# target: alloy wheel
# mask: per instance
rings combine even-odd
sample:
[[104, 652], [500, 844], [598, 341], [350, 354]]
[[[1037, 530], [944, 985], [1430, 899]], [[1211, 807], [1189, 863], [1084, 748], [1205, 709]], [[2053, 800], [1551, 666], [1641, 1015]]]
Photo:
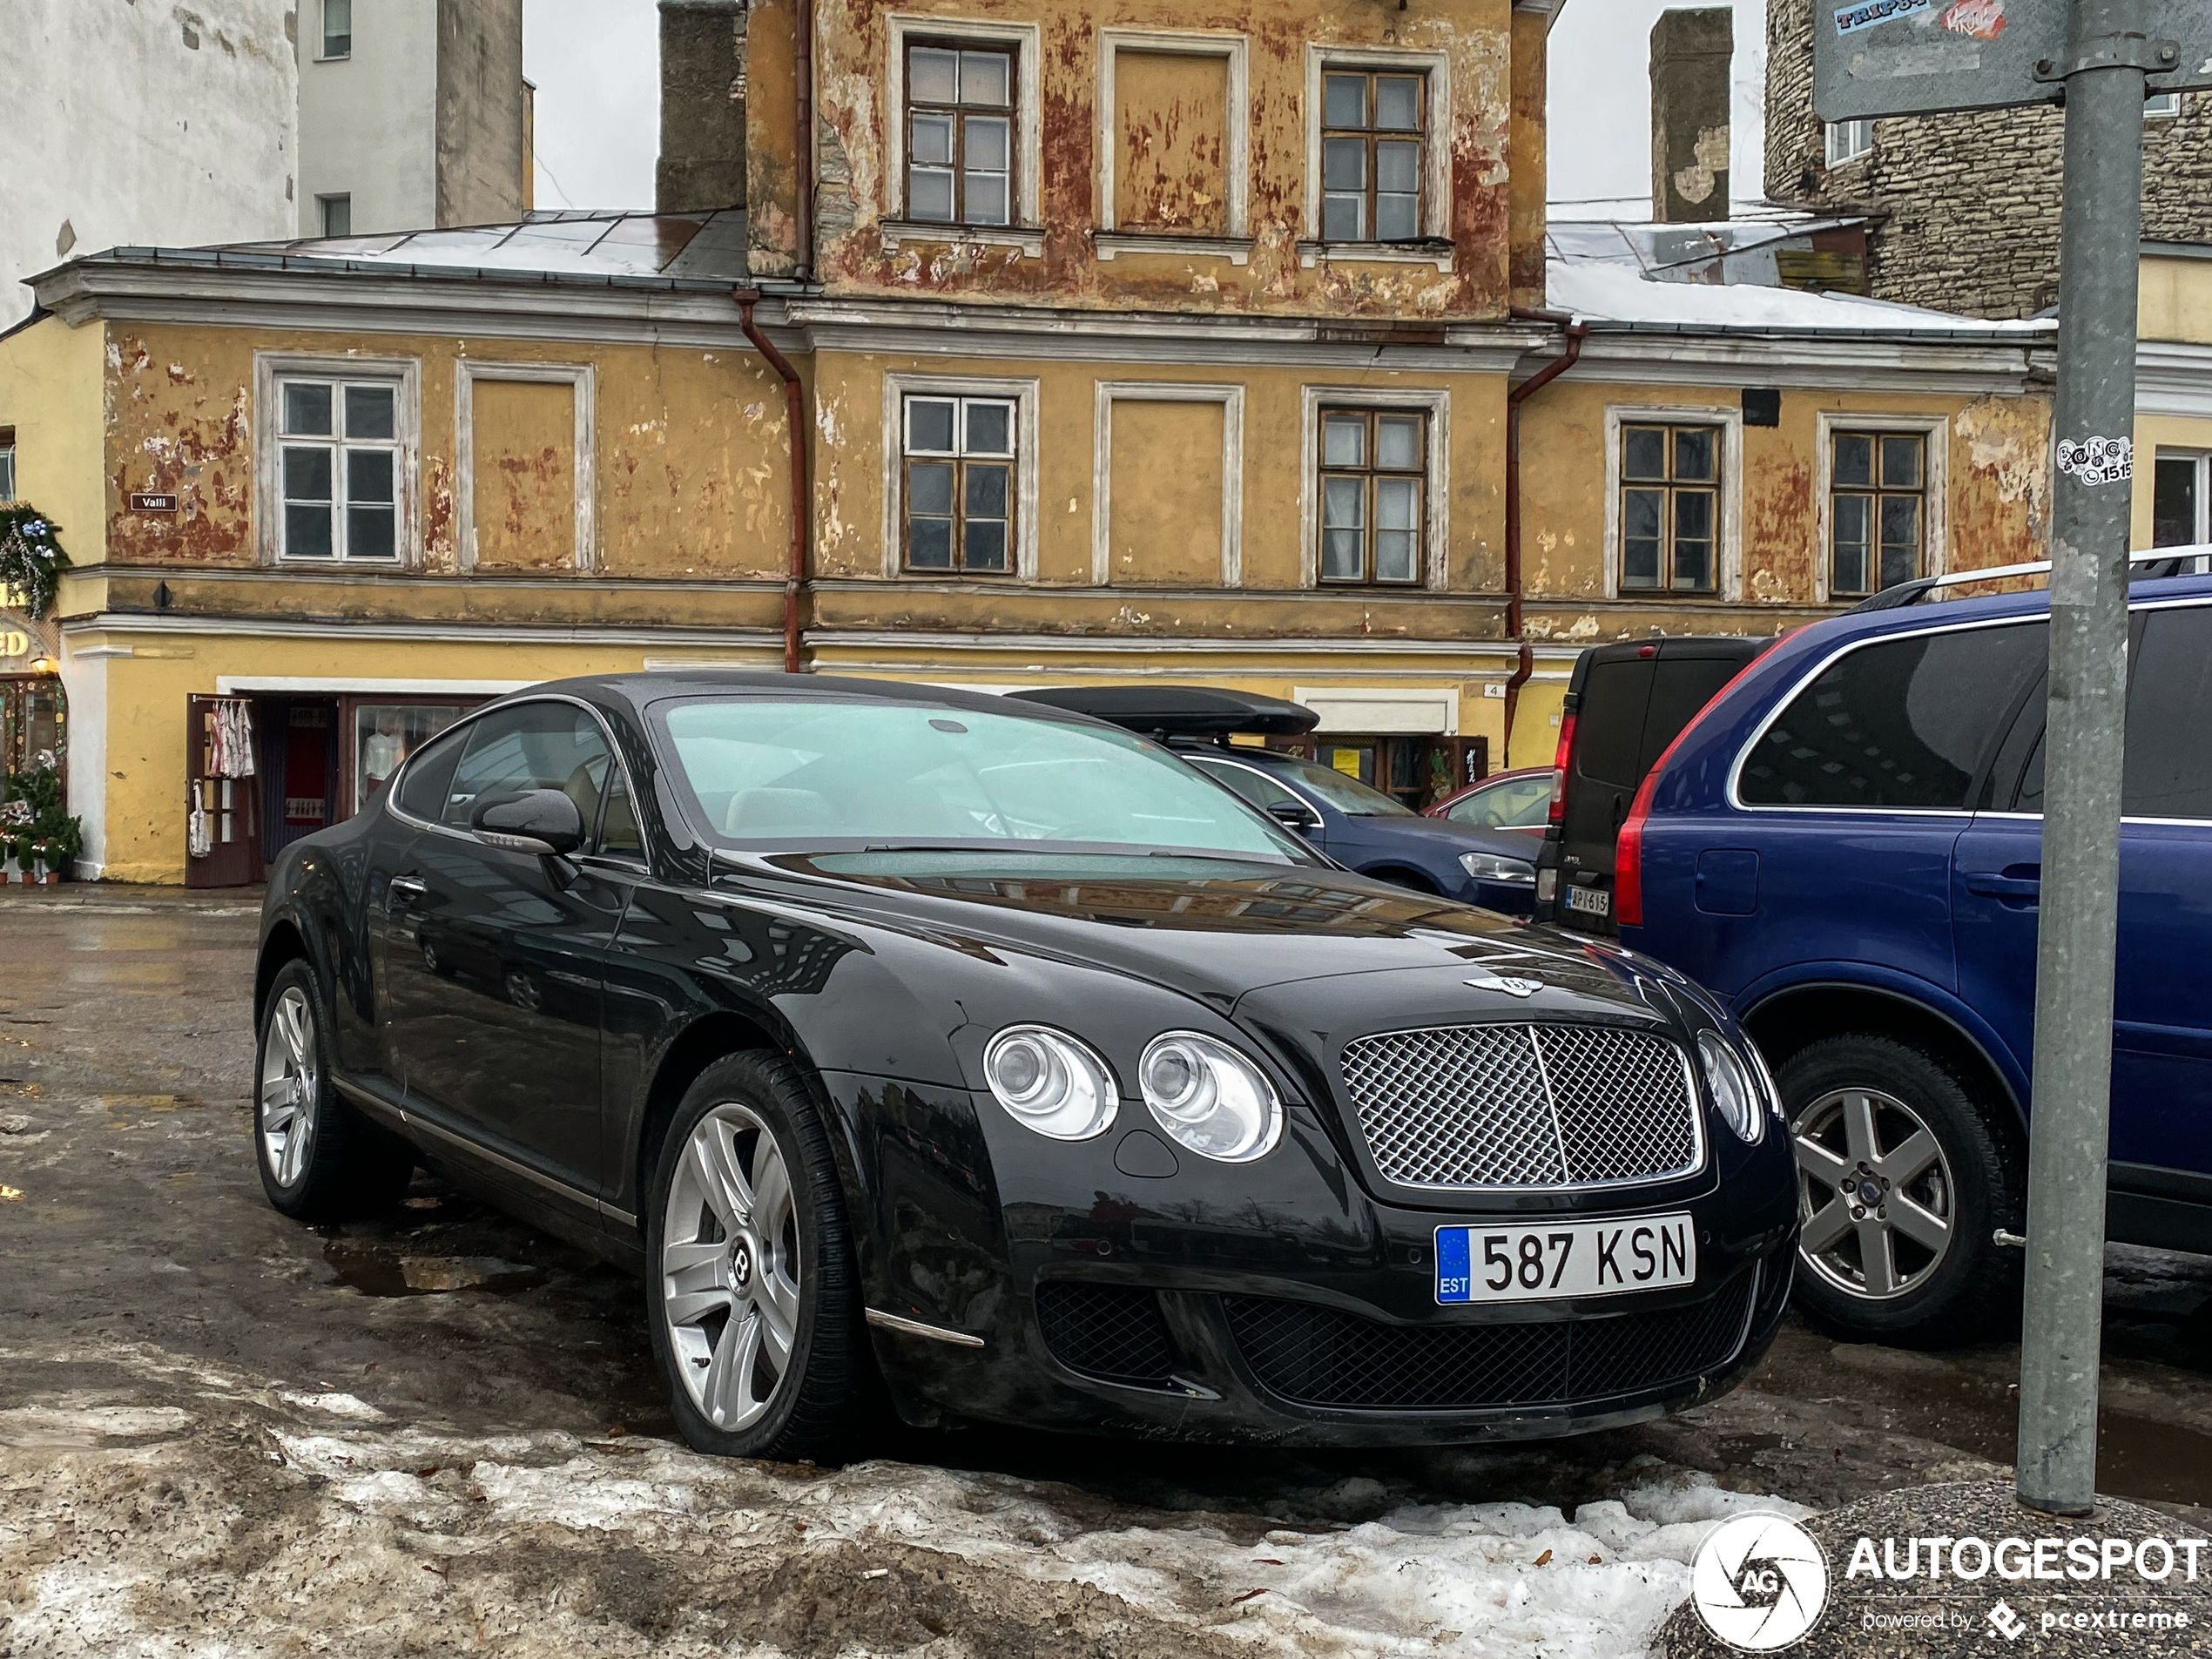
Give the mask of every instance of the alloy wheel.
[[287, 986], [273, 1007], [263, 1049], [258, 1098], [259, 1128], [266, 1164], [280, 1187], [296, 1187], [313, 1152], [320, 1098], [320, 1075], [314, 1010], [305, 993], [296, 986]]
[[676, 1370], [694, 1406], [715, 1427], [727, 1433], [747, 1428], [768, 1412], [791, 1369], [799, 1313], [802, 1266], [798, 1238], [799, 1223], [790, 1171], [773, 1135], [758, 1115], [731, 1102], [714, 1107], [694, 1125], [678, 1162], [664, 1213], [660, 1258], [663, 1317]]
[[1898, 1097], [1872, 1089], [1834, 1090], [1816, 1099], [1798, 1117], [1792, 1137], [1800, 1186], [1801, 1258], [1811, 1271], [1851, 1296], [1874, 1300], [1891, 1300], [1922, 1287], [1948, 1255], [1956, 1220], [1956, 1184], [1940, 1143], [1923, 1116]]

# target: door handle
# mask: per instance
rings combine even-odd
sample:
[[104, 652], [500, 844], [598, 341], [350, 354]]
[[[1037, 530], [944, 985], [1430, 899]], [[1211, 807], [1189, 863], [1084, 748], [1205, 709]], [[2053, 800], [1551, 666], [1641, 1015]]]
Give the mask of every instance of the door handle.
[[388, 907], [395, 907], [401, 901], [409, 901], [427, 896], [428, 889], [426, 881], [411, 875], [396, 875], [391, 878], [388, 885]]
[[1965, 875], [1965, 885], [1969, 892], [1977, 895], [2006, 900], [2035, 900], [2040, 899], [2040, 877], [2011, 877], [1991, 873], [1973, 873]]

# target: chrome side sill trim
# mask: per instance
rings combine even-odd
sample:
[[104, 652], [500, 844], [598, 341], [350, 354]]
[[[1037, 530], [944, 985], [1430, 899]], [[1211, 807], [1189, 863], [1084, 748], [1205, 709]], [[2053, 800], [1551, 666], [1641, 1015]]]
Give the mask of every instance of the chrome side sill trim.
[[865, 1313], [867, 1322], [871, 1325], [903, 1334], [924, 1338], [965, 1347], [981, 1348], [987, 1345], [982, 1338], [929, 1325], [874, 1309], [869, 1307]]
[[408, 1112], [357, 1084], [341, 1079], [333, 1079], [336, 1088], [358, 1106], [388, 1122], [394, 1119], [408, 1132], [421, 1132], [556, 1193], [606, 1218], [635, 1228], [637, 1217], [571, 1185], [435, 1123], [417, 1113]]

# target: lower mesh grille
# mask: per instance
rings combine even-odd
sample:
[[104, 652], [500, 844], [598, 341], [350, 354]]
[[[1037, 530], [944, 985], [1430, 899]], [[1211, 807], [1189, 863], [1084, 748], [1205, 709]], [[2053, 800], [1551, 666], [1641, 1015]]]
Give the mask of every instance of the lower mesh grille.
[[1102, 1379], [1145, 1386], [1169, 1387], [1175, 1363], [1174, 1352], [1155, 1291], [1139, 1288], [1049, 1281], [1037, 1288], [1035, 1298], [1040, 1325], [1048, 1348], [1069, 1369]]
[[1741, 1346], [1757, 1272], [1750, 1269], [1705, 1301], [1682, 1307], [1567, 1322], [1396, 1327], [1303, 1303], [1232, 1295], [1223, 1298], [1230, 1325], [1246, 1363], [1271, 1393], [1301, 1403], [1350, 1408], [1481, 1408], [1588, 1401], [1682, 1383], [1725, 1366]]

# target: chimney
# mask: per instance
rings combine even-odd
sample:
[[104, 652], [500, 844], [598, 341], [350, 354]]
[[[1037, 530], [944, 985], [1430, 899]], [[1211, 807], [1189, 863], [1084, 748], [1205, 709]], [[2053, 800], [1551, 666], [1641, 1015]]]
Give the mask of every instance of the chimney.
[[661, 95], [660, 144], [656, 186], [656, 210], [674, 213], [744, 206], [745, 170], [745, 62], [747, 9], [741, 0], [659, 0]]
[[1730, 118], [1731, 93], [1732, 13], [1727, 7], [1664, 11], [1650, 35], [1652, 219], [1663, 223], [1718, 221], [1730, 217]]

